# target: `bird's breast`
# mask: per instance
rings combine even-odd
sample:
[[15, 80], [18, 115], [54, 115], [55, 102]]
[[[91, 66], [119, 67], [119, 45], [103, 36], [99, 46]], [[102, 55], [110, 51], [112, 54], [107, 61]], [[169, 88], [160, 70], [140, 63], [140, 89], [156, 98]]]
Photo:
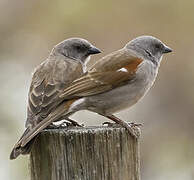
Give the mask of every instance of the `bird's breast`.
[[94, 96], [88, 97], [88, 102], [93, 105], [92, 107], [92, 111], [98, 111], [99, 109], [106, 112], [107, 113], [114, 113], [120, 111], [129, 107], [133, 105], [137, 102], [147, 93], [151, 86], [152, 86], [157, 74], [158, 68], [157, 68], [146, 62], [141, 64], [141, 65], [138, 69], [135, 77], [133, 80], [129, 80], [126, 84], [119, 87], [113, 89], [107, 92], [99, 94]]

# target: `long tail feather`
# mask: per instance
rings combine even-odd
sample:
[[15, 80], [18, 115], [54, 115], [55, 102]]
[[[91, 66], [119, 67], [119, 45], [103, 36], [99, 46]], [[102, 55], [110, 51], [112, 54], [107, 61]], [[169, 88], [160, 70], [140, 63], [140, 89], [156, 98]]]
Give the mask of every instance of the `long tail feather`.
[[[57, 120], [58, 118], [66, 113], [69, 106], [69, 103], [62, 103], [60, 106], [47, 117], [44, 119], [34, 127], [35, 128], [29, 129], [27, 128], [20, 139], [15, 145], [10, 155], [10, 159], [15, 159], [21, 154], [25, 154], [29, 153], [30, 150], [35, 138], [33, 138], [37, 135], [44, 129], [53, 122]], [[71, 102], [73, 102], [72, 100]]]
[[26, 147], [22, 148], [20, 147], [20, 143], [22, 139], [30, 130], [28, 127], [24, 132], [19, 140], [15, 145], [10, 155], [10, 159], [13, 160], [11, 159], [15, 159], [21, 154], [27, 154], [29, 150], [30, 144], [31, 144], [33, 143], [29, 143]]

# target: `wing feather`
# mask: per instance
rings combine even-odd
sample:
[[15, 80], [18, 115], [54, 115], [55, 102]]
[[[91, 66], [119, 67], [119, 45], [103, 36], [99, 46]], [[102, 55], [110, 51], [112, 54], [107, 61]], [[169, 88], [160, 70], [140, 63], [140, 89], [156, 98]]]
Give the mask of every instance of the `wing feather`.
[[82, 68], [80, 63], [76, 62], [70, 62], [67, 58], [66, 62], [63, 57], [63, 59], [53, 59], [55, 60], [49, 59], [47, 60], [37, 67], [33, 75], [29, 93], [28, 104], [28, 114], [26, 124], [26, 128], [29, 124], [33, 126], [36, 124], [48, 115], [54, 107], [61, 102], [58, 95], [64, 90], [66, 86], [67, 86], [74, 80], [79, 77], [83, 74]]
[[[118, 68], [120, 68], [113, 71], [98, 72], [91, 70], [83, 76], [80, 78], [74, 81], [68, 88], [64, 89], [63, 93], [58, 97], [62, 98], [67, 99], [74, 97], [87, 96], [98, 94], [109, 90], [120, 85], [123, 82], [131, 80], [134, 76], [136, 72], [138, 65], [143, 61], [139, 58], [135, 58], [137, 59], [133, 58], [128, 60], [128, 64], [124, 64], [126, 65]], [[122, 68], [125, 68], [127, 72], [119, 70]]]

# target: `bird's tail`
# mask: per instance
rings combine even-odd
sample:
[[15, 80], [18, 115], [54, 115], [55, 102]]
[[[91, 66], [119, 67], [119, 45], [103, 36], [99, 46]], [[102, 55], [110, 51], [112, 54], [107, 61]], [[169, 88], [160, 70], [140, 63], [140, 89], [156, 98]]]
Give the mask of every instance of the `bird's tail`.
[[70, 101], [67, 102], [69, 103], [63, 103], [59, 106], [57, 107], [55, 111], [54, 111], [50, 114], [44, 119], [34, 127], [31, 129], [29, 129], [27, 128], [20, 139], [16, 144], [13, 149], [10, 155], [10, 159], [14, 159], [18, 157], [21, 154], [28, 154], [34, 141], [35, 137], [36, 136], [44, 129], [53, 122], [57, 120], [60, 117], [66, 113], [67, 113], [68, 108], [70, 104], [68, 104], [74, 102], [74, 100]]
[[26, 146], [22, 147], [21, 148], [20, 143], [23, 138], [30, 130], [31, 129], [27, 128], [19, 140], [15, 145], [12, 151], [11, 150], [10, 158], [11, 160], [15, 159], [21, 154], [29, 154], [30, 151], [33, 143], [34, 143], [35, 138], [31, 140], [31, 141], [26, 144]]

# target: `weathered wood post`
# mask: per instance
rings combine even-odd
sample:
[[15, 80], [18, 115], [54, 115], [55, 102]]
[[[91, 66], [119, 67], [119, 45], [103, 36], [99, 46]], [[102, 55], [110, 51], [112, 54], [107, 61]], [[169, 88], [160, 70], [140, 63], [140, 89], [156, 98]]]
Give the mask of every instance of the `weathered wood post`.
[[128, 133], [124, 128], [118, 127], [96, 127], [78, 128], [74, 127], [70, 128], [43, 131], [37, 139], [34, 145], [30, 156], [31, 176], [31, 180], [140, 180], [139, 146], [139, 142]]

